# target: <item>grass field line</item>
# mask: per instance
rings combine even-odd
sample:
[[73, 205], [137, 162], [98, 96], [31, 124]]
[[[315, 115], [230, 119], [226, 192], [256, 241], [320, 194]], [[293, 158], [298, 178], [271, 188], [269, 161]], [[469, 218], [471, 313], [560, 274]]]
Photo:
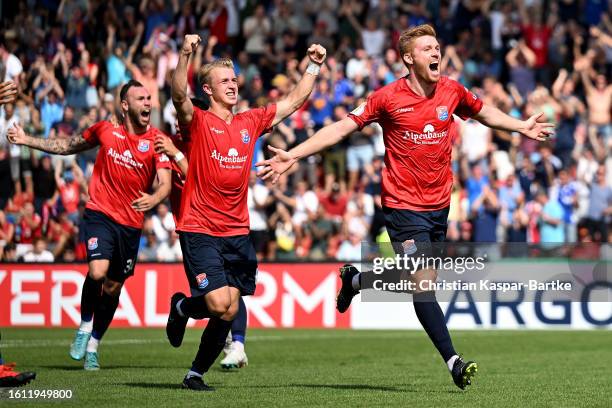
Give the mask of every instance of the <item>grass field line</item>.
[[[311, 334], [273, 335], [274, 336], [262, 335], [255, 335], [247, 336], [247, 342], [276, 341], [308, 340], [327, 339], [338, 339], [350, 337], [353, 332], [346, 332]], [[71, 338], [65, 339], [4, 339], [0, 344], [0, 348], [20, 348], [43, 347], [65, 347], [69, 346], [71, 342]], [[168, 342], [167, 338], [152, 339], [148, 339], [126, 338], [128, 339], [113, 339], [103, 340], [104, 345], [132, 345], [155, 344], [164, 344]], [[404, 338], [409, 337], [422, 336], [421, 332], [412, 331], [408, 332], [386, 333], [373, 331], [369, 333], [359, 333], [358, 338]], [[200, 339], [196, 338], [191, 339], [186, 338], [183, 343], [198, 343]]]

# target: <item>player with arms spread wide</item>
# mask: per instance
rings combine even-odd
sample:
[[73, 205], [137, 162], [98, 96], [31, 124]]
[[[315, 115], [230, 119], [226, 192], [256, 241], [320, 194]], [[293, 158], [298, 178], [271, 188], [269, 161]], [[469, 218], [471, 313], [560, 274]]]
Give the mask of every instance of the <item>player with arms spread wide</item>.
[[[272, 177], [274, 182], [298, 160], [323, 150], [338, 143], [353, 132], [373, 122], [378, 122], [383, 128], [386, 167], [383, 172], [383, 192], [382, 196], [386, 226], [396, 251], [401, 253], [404, 246], [419, 244], [426, 249], [433, 242], [441, 242], [445, 240], [453, 176], [451, 168], [451, 154], [452, 142], [449, 133], [454, 114], [464, 118], [471, 117], [490, 127], [519, 132], [527, 137], [544, 141], [552, 132], [552, 124], [536, 122], [540, 114], [523, 121], [513, 118], [490, 106], [484, 105], [480, 99], [457, 82], [440, 75], [441, 50], [434, 29], [428, 25], [420, 25], [403, 33], [399, 40], [400, 55], [411, 74], [376, 91], [360, 106], [343, 119], [322, 129], [306, 141], [287, 152], [270, 147], [276, 154], [270, 159], [257, 164], [263, 167], [258, 174], [264, 179]], [[464, 362], [454, 349], [443, 313], [436, 299], [435, 292], [416, 290], [413, 296], [416, 315], [446, 363], [456, 385], [462, 389], [471, 383], [471, 377], [476, 373], [477, 365], [473, 361]], [[353, 297], [361, 289], [361, 274], [352, 265], [345, 265], [341, 270], [342, 286], [338, 294], [337, 307], [341, 313], [347, 310]], [[434, 282], [438, 276], [434, 269], [421, 269], [412, 276], [417, 288], [428, 286], [419, 282]]]
[[[87, 203], [84, 216], [87, 242], [88, 274], [83, 285], [81, 304], [81, 323], [70, 349], [70, 356], [77, 361], [85, 358], [84, 369], [97, 371], [100, 367], [97, 350], [100, 340], [110, 325], [119, 301], [119, 297], [124, 281], [133, 274], [140, 240], [140, 236], [145, 212], [153, 208], [169, 194], [171, 186], [170, 162], [166, 155], [154, 153], [154, 139], [161, 132], [150, 126], [151, 96], [140, 82], [130, 80], [120, 91], [121, 108], [124, 118], [124, 124], [116, 127], [108, 121], [98, 122], [76, 137], [45, 139], [29, 136], [18, 126], [11, 128], [8, 135], [11, 142], [55, 154], [69, 155], [100, 146], [89, 187], [90, 199]], [[157, 176], [157, 186], [152, 194], [145, 193], [152, 187]]]
[[238, 102], [237, 78], [230, 59], [220, 59], [203, 66], [198, 73], [199, 82], [211, 101], [209, 110], [196, 109], [187, 95], [187, 67], [190, 56], [201, 41], [198, 35], [186, 35], [172, 82], [172, 96], [180, 126], [189, 130], [191, 145], [189, 156], [189, 168], [181, 200], [181, 215], [178, 227], [183, 250], [185, 268], [191, 291], [191, 298], [179, 293], [173, 296], [166, 330], [170, 344], [180, 347], [188, 318], [211, 318], [202, 335], [199, 349], [191, 368], [183, 381], [183, 387], [199, 391], [212, 390], [201, 378], [206, 373], [222, 350], [233, 319], [237, 313], [240, 296], [254, 294], [257, 263], [255, 251], [249, 237], [249, 223], [247, 201], [249, 175], [256, 139], [270, 128], [297, 110], [306, 100], [312, 91], [326, 52], [320, 45], [313, 45], [307, 50], [310, 61], [308, 68], [294, 89], [278, 103], [234, 115], [233, 108]]

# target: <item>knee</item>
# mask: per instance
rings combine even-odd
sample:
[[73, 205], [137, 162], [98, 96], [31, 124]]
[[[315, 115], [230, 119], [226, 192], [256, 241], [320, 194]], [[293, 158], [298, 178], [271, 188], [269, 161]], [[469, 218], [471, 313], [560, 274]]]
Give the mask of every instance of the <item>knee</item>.
[[89, 278], [93, 279], [95, 281], [100, 281], [104, 279], [106, 275], [106, 270], [99, 268], [90, 268], [88, 274]]
[[117, 282], [106, 280], [103, 285], [103, 291], [108, 295], [113, 297], [117, 297], [120, 295], [122, 288], [123, 284], [119, 282]]
[[234, 302], [236, 303], [231, 304], [225, 313], [221, 316], [220, 315], [221, 319], [229, 321], [234, 320], [238, 312], [238, 308], [239, 308], [238, 302]]
[[220, 299], [212, 299], [208, 301], [208, 308], [211, 314], [219, 317], [223, 316], [227, 313], [231, 306], [230, 300]]

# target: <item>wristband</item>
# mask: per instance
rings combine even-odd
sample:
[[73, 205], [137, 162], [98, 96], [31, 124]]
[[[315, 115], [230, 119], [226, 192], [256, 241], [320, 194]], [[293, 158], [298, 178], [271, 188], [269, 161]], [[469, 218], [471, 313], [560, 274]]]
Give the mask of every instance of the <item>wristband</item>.
[[310, 74], [316, 76], [320, 73], [321, 66], [311, 61], [310, 61], [307, 67], [305, 72]]
[[185, 158], [184, 154], [180, 151], [173, 157], [174, 161], [178, 163], [181, 160]]

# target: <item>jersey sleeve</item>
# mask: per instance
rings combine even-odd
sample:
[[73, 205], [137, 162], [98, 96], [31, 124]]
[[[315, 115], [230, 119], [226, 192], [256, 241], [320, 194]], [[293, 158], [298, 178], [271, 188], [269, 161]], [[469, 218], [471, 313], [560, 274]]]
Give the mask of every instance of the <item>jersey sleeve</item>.
[[384, 111], [386, 97], [381, 91], [376, 91], [367, 98], [367, 100], [358, 107], [349, 113], [348, 117], [354, 121], [358, 126], [360, 130], [364, 127], [371, 123], [380, 121]]
[[277, 108], [276, 104], [269, 104], [264, 107], [253, 109], [250, 111], [252, 120], [255, 122], [253, 123], [255, 135], [257, 138], [264, 134], [270, 132], [274, 118], [276, 114]]
[[459, 102], [456, 108], [454, 113], [458, 115], [461, 119], [465, 120], [478, 114], [482, 108], [483, 104], [482, 100], [469, 90], [458, 83], [454, 81], [452, 81], [457, 88]]
[[82, 135], [87, 142], [92, 145], [96, 145], [100, 143], [100, 138], [101, 132], [107, 127], [107, 122], [102, 121], [93, 125], [85, 130]]
[[[169, 157], [164, 153], [156, 153], [155, 151], [154, 155], [155, 165], [156, 170], [163, 169], [172, 169], [172, 164]], [[158, 130], [158, 134], [162, 135], [166, 134]]]

